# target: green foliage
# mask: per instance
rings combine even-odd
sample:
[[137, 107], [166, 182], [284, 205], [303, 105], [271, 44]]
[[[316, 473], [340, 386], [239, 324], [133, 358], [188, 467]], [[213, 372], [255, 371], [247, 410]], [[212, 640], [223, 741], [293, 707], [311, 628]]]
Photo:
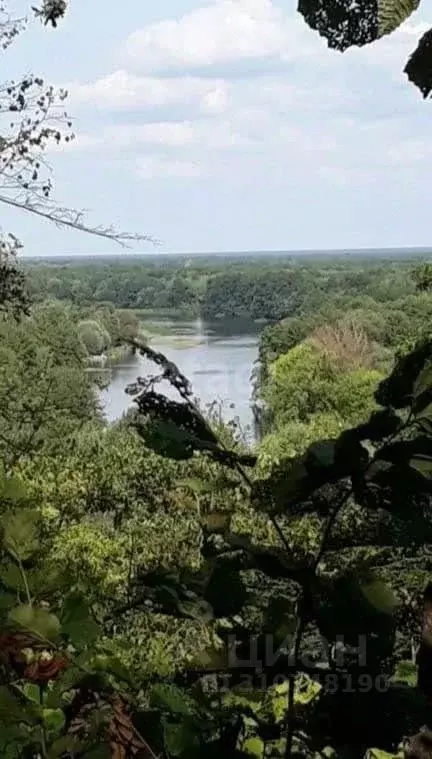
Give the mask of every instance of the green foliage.
[[0, 422], [2, 433], [0, 444], [0, 452], [8, 463], [32, 456], [39, 450], [52, 446], [56, 449], [60, 440], [63, 447], [74, 430], [87, 420], [98, 416], [95, 392], [90, 380], [85, 371], [84, 354], [73, 325], [63, 307], [49, 304], [38, 309], [19, 324], [7, 320], [0, 324]]
[[351, 371], [343, 371], [329, 361], [326, 355], [312, 345], [301, 343], [286, 354], [278, 358], [270, 367], [270, 376], [265, 389], [264, 398], [273, 415], [277, 425], [285, 425], [295, 420], [305, 423], [315, 414], [331, 414], [346, 424], [356, 424], [374, 409], [373, 392], [382, 375], [373, 369], [358, 369]]
[[[180, 396], [177, 404], [154, 392], [154, 383], [140, 381], [130, 392], [137, 397], [137, 412], [111, 428], [93, 418], [94, 408], [59, 441], [62, 428], [44, 426], [44, 440], [15, 459], [5, 443], [6, 470], [0, 476], [1, 533], [0, 602], [1, 667], [9, 674], [0, 697], [0, 737], [9, 752], [61, 757], [66, 750], [83, 756], [113, 751], [113, 737], [128, 735], [147, 757], [252, 756], [337, 756], [348, 750], [354, 756], [394, 750], [404, 732], [416, 729], [423, 708], [417, 682], [420, 667], [409, 662], [414, 629], [406, 620], [406, 588], [422, 596], [430, 547], [431, 405], [430, 344], [425, 340], [384, 379], [385, 358], [368, 331], [368, 302], [363, 300], [363, 328], [341, 320], [338, 306], [327, 322], [290, 323], [287, 329], [268, 330], [268, 371], [261, 381], [276, 426], [252, 454], [212, 417], [205, 418], [193, 402], [190, 385], [175, 366], [143, 344], [142, 352], [155, 363]], [[41, 348], [52, 340], [62, 366], [75, 360], [53, 330], [54, 313], [79, 352], [78, 370], [83, 373], [86, 359], [76, 328], [81, 321], [105, 324], [113, 346], [121, 339], [119, 314], [113, 309], [68, 310], [52, 304], [36, 311]], [[373, 286], [361, 271], [349, 277], [342, 266], [337, 278], [341, 287]], [[134, 336], [138, 323], [121, 315], [123, 336]], [[359, 667], [355, 649], [364, 635], [368, 660]], [[423, 296], [413, 296], [412, 312], [426, 314]], [[185, 293], [184, 281], [192, 272], [178, 278], [171, 292]], [[223, 679], [224, 691], [210, 687], [213, 674]], [[301, 277], [291, 280], [297, 288], [291, 303], [300, 298]], [[376, 726], [376, 713], [386, 714], [386, 726]], [[320, 301], [320, 290], [312, 288], [310, 303]], [[390, 320], [378, 324], [382, 342]], [[380, 689], [384, 675], [392, 687]], [[205, 273], [206, 284], [219, 277]], [[200, 299], [207, 293], [201, 278]]]
[[99, 323], [93, 320], [87, 320], [85, 321], [81, 321], [78, 325], [78, 334], [88, 354], [98, 356], [105, 352], [110, 347], [110, 337], [107, 331], [103, 329]]

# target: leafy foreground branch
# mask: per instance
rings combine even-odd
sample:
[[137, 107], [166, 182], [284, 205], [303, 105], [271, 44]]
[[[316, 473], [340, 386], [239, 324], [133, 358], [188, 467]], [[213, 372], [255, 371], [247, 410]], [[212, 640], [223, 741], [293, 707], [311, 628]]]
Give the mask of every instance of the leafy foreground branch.
[[[112, 757], [214, 757], [363, 756], [372, 745], [371, 756], [430, 756], [430, 733], [419, 728], [430, 723], [432, 644], [430, 633], [431, 587], [428, 580], [431, 563], [432, 387], [432, 344], [425, 341], [399, 362], [390, 376], [379, 386], [375, 397], [380, 407], [367, 422], [342, 433], [338, 438], [313, 443], [304, 455], [285, 460], [263, 478], [256, 458], [213, 428], [193, 400], [190, 384], [173, 363], [137, 340], [132, 344], [160, 367], [159, 375], [139, 379], [128, 391], [135, 396], [137, 410], [126, 423], [135, 426], [146, 447], [177, 461], [208, 459], [228, 468], [233, 488], [240, 486], [257, 519], [268, 519], [267, 539], [256, 543], [253, 531], [233, 529], [237, 513], [228, 498], [226, 510], [201, 509], [201, 563], [194, 568], [135, 567], [126, 603], [112, 603], [109, 615], [92, 597], [82, 577], [73, 578], [48, 558], [56, 530], [29, 498], [20, 480], [5, 471], [1, 474], [0, 645], [0, 736], [2, 757]], [[132, 608], [144, 614], [196, 622], [212, 631], [213, 645], [197, 651], [173, 678], [153, 675], [141, 683], [123, 663], [111, 633]], [[154, 389], [166, 379], [180, 395], [176, 402]], [[206, 481], [190, 480], [178, 485], [198, 495], [206, 489]], [[416, 609], [405, 587], [417, 588]], [[300, 527], [310, 548], [299, 545]], [[417, 601], [423, 595], [423, 611]]]
[[[343, 51], [352, 46], [364, 46], [393, 32], [411, 16], [421, 5], [420, 0], [367, 0], [351, 3], [344, 0], [298, 0], [298, 11], [302, 14], [309, 26], [326, 39], [330, 48]], [[432, 90], [432, 29], [428, 29], [420, 39], [417, 48], [411, 55], [404, 70], [408, 78], [421, 92], [426, 99]]]

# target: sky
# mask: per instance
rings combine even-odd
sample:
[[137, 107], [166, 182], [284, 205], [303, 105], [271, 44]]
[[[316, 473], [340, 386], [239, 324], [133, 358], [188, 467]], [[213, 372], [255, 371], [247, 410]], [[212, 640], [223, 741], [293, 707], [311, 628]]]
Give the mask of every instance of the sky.
[[[69, 147], [50, 151], [57, 198], [62, 205], [89, 210], [88, 221], [95, 224], [115, 224], [120, 230], [151, 235], [160, 242], [155, 250], [150, 244], [134, 246], [133, 252], [191, 252], [373, 248], [430, 245], [430, 178], [432, 174], [432, 103], [424, 100], [403, 73], [404, 63], [421, 35], [432, 23], [432, 6], [427, 2], [397, 32], [370, 46], [341, 53], [328, 50], [325, 41], [308, 28], [291, 0], [173, 0], [108, 2], [104, 0], [71, 0], [68, 14], [55, 31], [34, 21], [3, 56], [4, 71], [13, 78], [31, 70], [69, 91], [67, 107], [74, 120], [75, 141]], [[1, 229], [14, 232], [23, 242], [26, 255], [119, 253], [117, 245], [78, 232], [61, 230], [17, 211], [1, 208]]]

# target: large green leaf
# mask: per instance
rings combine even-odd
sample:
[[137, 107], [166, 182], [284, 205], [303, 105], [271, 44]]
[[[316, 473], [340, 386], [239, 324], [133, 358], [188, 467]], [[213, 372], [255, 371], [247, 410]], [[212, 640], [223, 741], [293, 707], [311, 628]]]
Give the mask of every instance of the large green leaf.
[[100, 636], [100, 628], [93, 618], [86, 602], [80, 593], [74, 592], [68, 595], [65, 600], [62, 608], [61, 619], [61, 632], [69, 637], [73, 645], [77, 648], [89, 646]]
[[5, 478], [0, 484], [0, 499], [2, 499], [14, 502], [25, 500], [26, 496], [26, 491], [24, 483], [19, 478], [12, 476], [13, 477]]
[[329, 640], [336, 640], [339, 636], [343, 636], [345, 645], [358, 646], [359, 636], [367, 636], [367, 649], [368, 665], [388, 656], [392, 651], [396, 626], [396, 600], [390, 588], [382, 581], [372, 575], [363, 577], [353, 572], [348, 572], [333, 580], [315, 580], [313, 592], [313, 605], [317, 623], [322, 634]]
[[428, 361], [422, 369], [419, 374], [414, 384], [413, 391], [413, 397], [416, 399], [420, 397], [424, 392], [431, 390], [432, 386], [432, 361]]
[[406, 20], [418, 8], [420, 0], [362, 0], [362, 2], [352, 3], [345, 0], [299, 0], [298, 10], [304, 17], [309, 26], [327, 39], [329, 47], [343, 51], [352, 46], [362, 46], [392, 32]]
[[21, 591], [21, 592], [25, 590], [25, 586], [22, 574], [19, 567], [16, 563], [10, 563], [0, 568], [0, 580], [3, 585], [8, 588], [17, 591]]
[[18, 628], [34, 634], [43, 640], [54, 641], [58, 638], [60, 631], [60, 623], [58, 618], [43, 608], [34, 607], [27, 605], [20, 605], [11, 610], [8, 616], [9, 622]]
[[6, 549], [11, 555], [21, 561], [28, 559], [39, 547], [38, 526], [41, 516], [39, 511], [26, 509], [20, 511], [8, 512], [3, 516], [1, 521], [3, 529], [3, 542]]
[[368, 604], [379, 613], [388, 614], [393, 615], [398, 605], [398, 601], [390, 586], [382, 580], [376, 578], [359, 582], [359, 586], [362, 593]]
[[409, 462], [409, 466], [427, 480], [432, 480], [432, 444], [431, 446], [431, 455], [422, 454], [418, 454], [411, 458]]
[[375, 394], [376, 401], [381, 405], [398, 409], [406, 408], [412, 404], [414, 386], [419, 376], [426, 364], [430, 361], [432, 354], [432, 340], [428, 339], [421, 342], [408, 354], [399, 358], [391, 374], [379, 384]]
[[[22, 701], [5, 685], [0, 685], [0, 723], [4, 721], [8, 723], [13, 722], [20, 722], [30, 724], [35, 723], [39, 718], [40, 714], [40, 710], [39, 706], [31, 703]], [[0, 733], [3, 731], [0, 726]]]
[[44, 725], [47, 731], [52, 732], [59, 733], [64, 726], [65, 722], [65, 716], [63, 711], [59, 709], [44, 708], [42, 712], [42, 717]]

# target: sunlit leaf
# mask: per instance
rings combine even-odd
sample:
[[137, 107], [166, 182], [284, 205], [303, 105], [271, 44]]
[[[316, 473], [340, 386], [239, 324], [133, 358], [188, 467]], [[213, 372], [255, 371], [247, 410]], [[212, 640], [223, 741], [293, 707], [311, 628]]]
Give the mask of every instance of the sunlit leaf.
[[394, 613], [398, 605], [397, 599], [394, 593], [388, 584], [381, 580], [376, 579], [368, 582], [360, 582], [360, 587], [363, 594], [371, 606], [379, 612], [390, 615]]
[[402, 683], [409, 686], [414, 687], [417, 685], [417, 680], [418, 676], [417, 671], [417, 665], [413, 662], [408, 660], [406, 661], [401, 661], [397, 662], [394, 674], [393, 673], [392, 680], [396, 683]]
[[35, 684], [31, 683], [25, 683], [22, 687], [22, 691], [26, 698], [40, 705], [40, 691], [39, 687]]
[[247, 755], [255, 757], [258, 759], [262, 759], [264, 756], [264, 751], [265, 747], [262, 739], [256, 736], [257, 737], [250, 737], [245, 740], [242, 745], [242, 749], [245, 753]]
[[59, 732], [64, 727], [65, 721], [65, 715], [61, 709], [53, 709], [45, 708], [42, 712], [42, 716], [43, 722], [47, 730], [51, 732]]

